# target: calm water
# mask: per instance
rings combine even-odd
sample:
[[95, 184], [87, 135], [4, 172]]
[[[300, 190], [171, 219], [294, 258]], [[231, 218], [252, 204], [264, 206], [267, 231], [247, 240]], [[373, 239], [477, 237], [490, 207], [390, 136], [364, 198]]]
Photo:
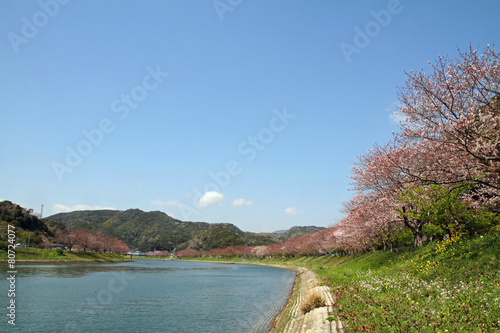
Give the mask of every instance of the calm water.
[[[8, 331], [31, 332], [201, 332], [265, 332], [269, 327], [271, 319], [277, 314], [286, 300], [293, 283], [294, 273], [289, 271], [258, 266], [170, 261], [140, 260], [136, 262], [115, 264], [81, 264], [17, 266], [16, 295], [16, 327], [7, 324], [8, 283], [4, 277], [0, 281], [0, 291], [2, 307], [0, 331], [7, 327]], [[4, 273], [7, 266], [1, 266]]]

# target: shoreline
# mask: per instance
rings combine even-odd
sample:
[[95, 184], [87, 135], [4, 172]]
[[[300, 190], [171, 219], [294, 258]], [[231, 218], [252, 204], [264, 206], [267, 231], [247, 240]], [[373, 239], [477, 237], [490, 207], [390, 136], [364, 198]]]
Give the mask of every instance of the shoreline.
[[[267, 333], [293, 333], [297, 332], [332, 333], [342, 332], [339, 328], [336, 321], [329, 322], [326, 318], [330, 317], [333, 303], [333, 299], [330, 293], [330, 288], [326, 286], [321, 286], [318, 281], [315, 273], [307, 268], [295, 266], [275, 265], [270, 264], [265, 266], [279, 268], [295, 271], [296, 275], [289, 297], [280, 312], [273, 318], [270, 329]], [[325, 302], [325, 306], [316, 308], [305, 314], [302, 313], [301, 309], [302, 303], [313, 293], [318, 293]]]
[[[16, 260], [16, 265], [21, 264], [19, 265], [26, 264], [43, 264], [48, 263], [46, 264], [62, 263], [60, 264], [67, 263], [71, 264], [76, 263], [114, 263], [129, 262], [133, 262], [136, 260], [130, 259], [126, 259], [120, 260], [122, 259], [112, 260], [97, 260], [99, 259], [93, 260], [60, 260], [50, 259], [46, 260], [38, 259], [31, 260], [27, 259], [23, 259], [19, 260]], [[6, 265], [8, 264], [8, 260], [0, 260], [0, 266]]]
[[[292, 271], [295, 273], [294, 282], [290, 290], [289, 295], [279, 312], [275, 315], [271, 321], [270, 327], [265, 333], [294, 333], [298, 332], [309, 333], [343, 333], [341, 322], [327, 320], [332, 314], [333, 299], [329, 287], [320, 285], [314, 272], [304, 267], [274, 264], [267, 264], [255, 262], [218, 261], [204, 260], [192, 260], [174, 259], [181, 261], [250, 265], [270, 267]], [[32, 260], [26, 259], [16, 260], [16, 264], [76, 264], [111, 263], [132, 262], [136, 260], [126, 258], [125, 259], [107, 260], [103, 259], [89, 260], [57, 260], [53, 259], [45, 260], [38, 259]], [[326, 304], [322, 307], [316, 308], [305, 314], [301, 312], [301, 304], [313, 293], [319, 294]], [[0, 260], [0, 266], [7, 265], [7, 260]]]
[[[314, 272], [304, 267], [272, 264], [266, 264], [247, 262], [217, 261], [203, 260], [188, 260], [178, 259], [184, 261], [220, 263], [223, 264], [237, 264], [263, 266], [289, 270], [295, 272], [295, 279], [287, 300], [277, 315], [275, 315], [271, 322], [271, 327], [265, 333], [295, 333], [299, 332], [308, 333], [343, 333], [342, 323], [335, 321], [329, 321], [326, 319], [332, 315], [333, 300], [329, 287], [320, 285]], [[318, 293], [327, 305], [314, 309], [304, 315], [301, 310], [301, 304], [313, 293]]]

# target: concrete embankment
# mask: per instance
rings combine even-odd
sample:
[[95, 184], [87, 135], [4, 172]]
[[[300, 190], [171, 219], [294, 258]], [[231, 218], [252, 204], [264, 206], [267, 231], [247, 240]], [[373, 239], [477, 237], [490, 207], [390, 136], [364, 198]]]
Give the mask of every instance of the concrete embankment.
[[[273, 328], [268, 332], [275, 333], [341, 333], [343, 332], [341, 323], [334, 321], [330, 321], [326, 319], [332, 315], [333, 298], [328, 287], [319, 285], [316, 275], [311, 271], [302, 267], [296, 267], [277, 265], [268, 265], [275, 267], [294, 270], [297, 274], [294, 286], [290, 296], [286, 304], [280, 313], [273, 319]], [[325, 302], [325, 306], [314, 309], [303, 315], [301, 308], [304, 303], [312, 293], [317, 293]]]

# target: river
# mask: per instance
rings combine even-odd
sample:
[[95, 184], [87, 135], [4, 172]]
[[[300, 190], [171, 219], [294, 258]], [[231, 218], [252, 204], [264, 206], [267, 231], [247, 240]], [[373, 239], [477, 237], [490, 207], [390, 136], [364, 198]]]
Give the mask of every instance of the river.
[[66, 264], [17, 266], [15, 301], [16, 309], [15, 326], [9, 325], [7, 315], [9, 281], [5, 279], [0, 280], [0, 290], [3, 310], [0, 326], [15, 332], [151, 332], [201, 333], [264, 332], [270, 327], [271, 321], [287, 300], [295, 275], [292, 271], [260, 266], [174, 261], [138, 260], [134, 262], [111, 264]]

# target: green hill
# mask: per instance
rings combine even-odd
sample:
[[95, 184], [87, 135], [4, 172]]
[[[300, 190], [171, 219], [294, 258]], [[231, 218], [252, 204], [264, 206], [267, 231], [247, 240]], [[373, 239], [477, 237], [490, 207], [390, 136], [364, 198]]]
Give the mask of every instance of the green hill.
[[94, 229], [108, 220], [121, 212], [117, 210], [96, 210], [94, 211], [90, 210], [88, 211], [80, 211], [68, 213], [61, 213], [53, 215], [44, 219], [44, 221], [48, 221], [61, 222], [66, 226], [78, 229]]
[[277, 238], [278, 240], [285, 241], [295, 238], [303, 236], [309, 234], [317, 232], [326, 228], [322, 227], [310, 226], [294, 226], [288, 230], [283, 233], [280, 233]]
[[32, 210], [28, 210], [16, 204], [9, 201], [0, 202], [0, 221], [10, 224], [18, 228], [28, 231], [33, 231], [48, 232], [48, 228], [38, 217], [33, 214]]
[[175, 219], [164, 213], [159, 211], [145, 212], [138, 209], [130, 209], [125, 211], [106, 210], [86, 211], [78, 211], [67, 213], [61, 213], [48, 217], [46, 221], [60, 222], [69, 227], [80, 229], [89, 229], [101, 231], [106, 235], [118, 238], [126, 243], [131, 247], [142, 251], [157, 250], [165, 250], [170, 251], [190, 248], [206, 250], [235, 245], [264, 245], [274, 243], [274, 239], [270, 237], [252, 233], [244, 232], [232, 224], [223, 223], [219, 224], [212, 224], [204, 222], [186, 222]]
[[310, 226], [295, 226], [287, 230], [276, 231], [272, 233], [259, 233], [258, 235], [266, 236], [271, 238], [277, 241], [281, 241], [285, 242], [291, 239], [314, 233], [319, 231], [325, 229], [324, 227]]
[[41, 235], [51, 235], [51, 232], [45, 223], [33, 214], [32, 210], [28, 210], [16, 204], [9, 201], [2, 201], [0, 204], [0, 249], [6, 249], [8, 245], [6, 241], [9, 228], [8, 225], [15, 226], [16, 242], [21, 242], [24, 244], [36, 245], [42, 242]]

